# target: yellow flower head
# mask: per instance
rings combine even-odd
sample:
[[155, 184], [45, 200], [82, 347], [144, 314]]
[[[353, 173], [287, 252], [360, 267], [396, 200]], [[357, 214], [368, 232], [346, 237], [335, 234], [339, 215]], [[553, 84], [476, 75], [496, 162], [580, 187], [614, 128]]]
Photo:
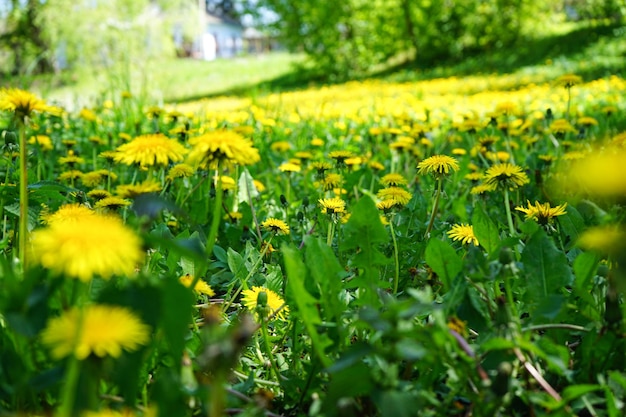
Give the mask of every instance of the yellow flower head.
[[270, 149], [277, 152], [285, 152], [291, 149], [292, 146], [290, 142], [284, 141], [279, 141], [275, 142], [270, 145]]
[[260, 161], [260, 156], [258, 150], [254, 147], [250, 141], [237, 133], [230, 131], [223, 130], [212, 132], [190, 139], [189, 144], [193, 146], [187, 158], [191, 164], [198, 164], [203, 168], [215, 169], [218, 165], [225, 164], [250, 165]]
[[465, 224], [455, 224], [447, 233], [448, 236], [455, 241], [461, 241], [463, 245], [471, 243], [475, 246], [478, 246], [479, 242], [474, 233], [473, 226]]
[[498, 164], [491, 167], [487, 170], [484, 176], [484, 181], [485, 185], [497, 188], [506, 189], [504, 188], [515, 189], [530, 182], [528, 177], [521, 167], [508, 163], [504, 163], [502, 164]]
[[565, 119], [555, 119], [551, 124], [549, 128], [552, 133], [556, 135], [563, 135], [569, 132], [576, 132], [576, 129]]
[[265, 229], [270, 231], [276, 234], [284, 234], [286, 235], [290, 233], [289, 227], [283, 220], [273, 218], [269, 218], [262, 222], [261, 226]]
[[161, 191], [161, 187], [160, 183], [153, 179], [148, 179], [141, 183], [137, 184], [131, 184], [121, 185], [117, 186], [116, 190], [116, 194], [120, 197], [125, 198], [133, 198], [141, 194], [148, 193], [155, 193]]
[[67, 204], [60, 207], [56, 212], [42, 216], [42, 220], [47, 224], [59, 223], [68, 222], [70, 223], [78, 221], [86, 217], [94, 216], [96, 213], [92, 210], [86, 206], [80, 204], [74, 203], [76, 204]]
[[573, 162], [567, 177], [569, 185], [590, 195], [601, 197], [622, 199], [626, 198], [626, 171], [625, 167], [626, 155], [626, 149], [622, 148], [608, 148], [604, 150], [593, 152], [580, 159]]
[[[212, 297], [215, 295], [215, 291], [203, 280], [199, 279], [194, 287], [194, 292], [201, 294], [205, 294], [210, 297]], [[180, 282], [187, 287], [190, 287], [193, 282], [194, 277], [189, 274], [187, 274], [179, 278]]]
[[301, 166], [297, 164], [289, 162], [284, 162], [277, 168], [282, 172], [300, 172], [301, 170]]
[[574, 85], [577, 84], [581, 84], [583, 80], [582, 79], [581, 77], [573, 74], [567, 74], [560, 76], [556, 81], [557, 85], [561, 85], [565, 87], [566, 88], [570, 88]]
[[119, 218], [100, 215], [83, 215], [78, 217], [73, 221], [59, 221], [53, 220], [46, 228], [35, 230], [32, 235], [31, 248], [33, 257], [37, 263], [57, 274], [79, 279], [86, 282], [97, 276], [107, 279], [114, 275], [133, 275], [136, 267], [143, 259], [142, 245], [140, 240]]
[[315, 183], [316, 186], [320, 186], [324, 191], [328, 191], [337, 188], [339, 188], [342, 183], [343, 179], [340, 174], [333, 173], [329, 173], [324, 176], [320, 181]]
[[101, 357], [109, 356], [119, 357], [123, 350], [132, 351], [147, 343], [150, 336], [150, 327], [145, 324], [129, 309], [119, 306], [97, 305], [90, 305], [81, 310], [75, 307], [65, 312], [61, 316], [51, 319], [41, 334], [42, 342], [51, 348], [52, 357], [59, 359], [72, 355], [81, 360], [86, 358], [91, 354]]
[[320, 199], [318, 201], [321, 207], [321, 212], [325, 214], [332, 215], [340, 215], [345, 213], [345, 201], [338, 197], [334, 197], [332, 198]]
[[626, 236], [626, 231], [614, 225], [608, 226], [597, 226], [584, 231], [577, 241], [577, 245], [584, 249], [594, 251], [606, 255], [622, 254], [625, 248]]
[[407, 180], [400, 174], [395, 173], [391, 173], [386, 175], [381, 178], [381, 183], [387, 187], [392, 186], [400, 186], [405, 185], [407, 184]]
[[431, 173], [437, 177], [449, 174], [451, 170], [454, 171], [458, 171], [459, 169], [458, 161], [454, 158], [449, 156], [443, 155], [434, 155], [420, 162], [417, 167], [419, 175], [425, 175]]
[[106, 190], [102, 189], [96, 189], [89, 191], [87, 194], [87, 196], [97, 201], [111, 196], [111, 193]]
[[412, 194], [408, 191], [400, 187], [395, 187], [394, 186], [390, 187], [384, 188], [378, 191], [377, 197], [384, 201], [389, 200], [395, 201], [399, 205], [406, 205], [412, 199]]
[[172, 182], [174, 179], [179, 178], [191, 177], [195, 171], [193, 167], [185, 163], [182, 163], [175, 165], [170, 168], [166, 177], [166, 180]]
[[110, 196], [102, 199], [95, 203], [95, 209], [106, 209], [115, 210], [131, 205], [132, 203], [130, 200], [114, 196]]
[[53, 149], [53, 145], [49, 136], [45, 135], [35, 135], [37, 136], [33, 136], [29, 139], [28, 143], [32, 145], [36, 144], [40, 147], [42, 151], [48, 151]]
[[171, 139], [162, 134], [145, 134], [137, 137], [131, 141], [118, 147], [114, 159], [115, 161], [129, 165], [137, 164], [141, 166], [166, 166], [171, 162], [182, 162], [183, 156], [187, 153], [187, 149], [175, 139]]
[[565, 210], [567, 203], [555, 207], [551, 207], [549, 202], [542, 204], [536, 201], [534, 206], [527, 200], [527, 207], [516, 207], [515, 209], [522, 212], [526, 214], [525, 219], [531, 219], [537, 221], [541, 225], [546, 225], [554, 218], [561, 215], [566, 214]]
[[[242, 303], [247, 309], [253, 313], [257, 312], [257, 307], [267, 307], [269, 315], [275, 315], [275, 317], [282, 320], [286, 320], [286, 319], [290, 310], [281, 297], [273, 291], [263, 287], [253, 286], [251, 289], [242, 291]], [[259, 296], [261, 293], [265, 293], [265, 296]]]
[[34, 112], [44, 112], [48, 110], [48, 106], [46, 105], [45, 101], [39, 98], [27, 91], [14, 88], [9, 89], [4, 89], [0, 90], [0, 110], [12, 112], [19, 118], [23, 120], [24, 118], [29, 116]]

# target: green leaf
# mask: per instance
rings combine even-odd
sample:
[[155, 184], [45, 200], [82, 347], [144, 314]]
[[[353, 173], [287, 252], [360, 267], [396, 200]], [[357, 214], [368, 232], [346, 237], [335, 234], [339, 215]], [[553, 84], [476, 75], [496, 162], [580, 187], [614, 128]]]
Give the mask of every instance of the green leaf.
[[255, 186], [253, 182], [253, 178], [247, 169], [244, 169], [240, 176], [238, 180], [237, 198], [236, 200], [237, 204], [241, 204], [243, 202], [247, 203], [251, 201], [259, 195], [259, 193]]
[[407, 417], [414, 416], [417, 405], [417, 401], [414, 394], [406, 392], [388, 390], [382, 393], [379, 403], [380, 412], [382, 416]]
[[248, 272], [246, 267], [244, 258], [236, 251], [229, 247], [227, 252], [228, 256], [228, 265], [236, 280], [240, 282], [247, 276]]
[[174, 365], [177, 369], [181, 367], [181, 359], [185, 343], [185, 339], [189, 331], [189, 326], [192, 316], [192, 308], [194, 300], [192, 292], [190, 289], [184, 286], [177, 279], [168, 279], [163, 281], [161, 297], [163, 301], [161, 313], [161, 325], [172, 354]]
[[350, 251], [352, 255], [352, 264], [356, 267], [362, 269], [353, 281], [360, 289], [364, 290], [364, 297], [363, 301], [367, 304], [372, 305], [378, 301], [377, 290], [381, 286], [378, 267], [388, 263], [389, 259], [383, 255], [377, 247], [381, 244], [388, 243], [390, 236], [380, 220], [380, 214], [374, 202], [370, 196], [364, 195], [354, 207], [348, 223], [344, 226], [345, 238], [342, 242], [341, 247], [342, 252]]
[[561, 228], [563, 239], [568, 248], [572, 246], [578, 239], [578, 238], [585, 228], [585, 223], [583, 218], [576, 208], [570, 205], [566, 206], [566, 214], [558, 217], [557, 219]]
[[431, 239], [426, 247], [425, 256], [426, 262], [437, 275], [443, 284], [444, 291], [448, 291], [451, 287], [453, 279], [462, 271], [462, 261], [459, 257], [454, 249], [447, 243], [438, 239]]
[[472, 216], [472, 224], [475, 235], [479, 242], [480, 246], [482, 246], [489, 255], [493, 254], [501, 242], [497, 225], [491, 219], [484, 211], [481, 206], [477, 205]]
[[575, 399], [585, 395], [592, 392], [604, 390], [605, 389], [601, 385], [591, 384], [582, 384], [578, 385], [572, 385], [565, 388], [562, 393], [562, 398], [564, 403], [568, 403]]
[[331, 361], [325, 351], [328, 346], [332, 344], [330, 340], [325, 335], [318, 333], [316, 326], [322, 323], [317, 306], [319, 302], [305, 289], [305, 280], [307, 276], [307, 270], [301, 258], [301, 253], [296, 249], [290, 246], [284, 245], [280, 248], [284, 257], [285, 267], [287, 278], [287, 295], [291, 301], [290, 306], [294, 307], [291, 313], [298, 316], [300, 320], [304, 325], [307, 332], [310, 338], [315, 352], [323, 366], [327, 367], [331, 365]]
[[532, 309], [537, 307], [556, 294], [562, 294], [563, 288], [572, 282], [572, 273], [568, 264], [565, 254], [557, 249], [552, 241], [541, 228], [531, 236], [522, 253], [521, 260], [524, 265], [526, 276], [526, 301]]
[[501, 337], [496, 337], [486, 341], [486, 342], [482, 343], [480, 350], [483, 352], [487, 352], [497, 350], [506, 350], [514, 348], [518, 346], [512, 341]]

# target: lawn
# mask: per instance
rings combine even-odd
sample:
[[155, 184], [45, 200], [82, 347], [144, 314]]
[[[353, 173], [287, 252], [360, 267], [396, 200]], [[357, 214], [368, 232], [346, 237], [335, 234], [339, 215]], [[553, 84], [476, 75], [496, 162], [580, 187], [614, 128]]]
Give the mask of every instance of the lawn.
[[[406, 67], [381, 70], [374, 76], [342, 83], [323, 83], [311, 69], [294, 72], [289, 64], [303, 59], [284, 54], [209, 63], [188, 61], [165, 62], [138, 84], [127, 84], [133, 77], [84, 81], [67, 88], [0, 91], [0, 130], [3, 136], [0, 283], [0, 415], [61, 416], [297, 416], [494, 416], [622, 416], [626, 402], [625, 246], [626, 80], [622, 74], [626, 39], [617, 26], [556, 33], [551, 40], [508, 56], [485, 56], [432, 68]], [[68, 109], [48, 105], [69, 99]], [[584, 39], [575, 49], [563, 40]]]

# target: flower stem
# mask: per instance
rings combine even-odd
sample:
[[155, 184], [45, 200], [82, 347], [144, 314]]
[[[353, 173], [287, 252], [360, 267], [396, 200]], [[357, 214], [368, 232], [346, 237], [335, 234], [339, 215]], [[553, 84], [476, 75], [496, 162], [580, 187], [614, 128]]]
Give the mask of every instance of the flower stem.
[[332, 243], [334, 235], [334, 221], [331, 220], [328, 225], [327, 236], [327, 242], [326, 242], [328, 246], [332, 246]]
[[218, 171], [216, 168], [215, 175], [216, 180], [215, 185], [216, 192], [214, 206], [210, 231], [207, 241], [206, 249], [208, 256], [212, 256], [213, 249], [217, 235], [221, 218], [222, 207], [223, 191], [222, 182], [218, 175]]
[[394, 252], [395, 271], [393, 285], [393, 294], [397, 294], [398, 289], [399, 277], [399, 255], [397, 242], [393, 225], [394, 218], [392, 217], [389, 222], [390, 226], [390, 231], [392, 239]]
[[19, 156], [20, 176], [19, 205], [20, 209], [19, 228], [19, 255], [22, 265], [23, 270], [27, 270], [27, 255], [26, 251], [28, 239], [28, 182], [27, 159], [27, 153], [25, 132], [26, 128], [23, 122], [19, 122]]
[[511, 236], [514, 236], [516, 233], [516, 231], [513, 224], [511, 211], [510, 209], [508, 188], [504, 188], [504, 197], [505, 209], [506, 211], [508, 224]]
[[435, 194], [434, 202], [430, 218], [430, 220], [425, 233], [425, 238], [429, 238], [434, 222], [437, 212], [441, 193], [443, 177], [439, 177], [437, 180], [437, 188]]

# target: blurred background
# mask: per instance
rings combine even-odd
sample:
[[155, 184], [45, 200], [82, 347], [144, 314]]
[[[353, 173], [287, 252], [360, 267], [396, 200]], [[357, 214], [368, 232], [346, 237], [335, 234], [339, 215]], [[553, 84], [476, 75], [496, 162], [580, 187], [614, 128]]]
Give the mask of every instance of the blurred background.
[[[95, 91], [95, 86], [148, 90], [164, 101], [189, 99], [273, 79], [298, 83], [312, 80], [339, 81], [406, 69], [412, 70], [455, 65], [461, 62], [472, 62], [465, 72], [509, 71], [521, 66], [537, 64], [558, 55], [576, 52], [605, 36], [625, 42], [626, 31], [623, 20], [626, 15], [626, 0], [346, 0], [342, 1], [320, 0], [0, 0], [0, 83], [46, 92], [81, 85], [83, 92]], [[611, 71], [622, 71], [623, 67], [613, 63]], [[620, 48], [616, 58], [625, 56]]]

